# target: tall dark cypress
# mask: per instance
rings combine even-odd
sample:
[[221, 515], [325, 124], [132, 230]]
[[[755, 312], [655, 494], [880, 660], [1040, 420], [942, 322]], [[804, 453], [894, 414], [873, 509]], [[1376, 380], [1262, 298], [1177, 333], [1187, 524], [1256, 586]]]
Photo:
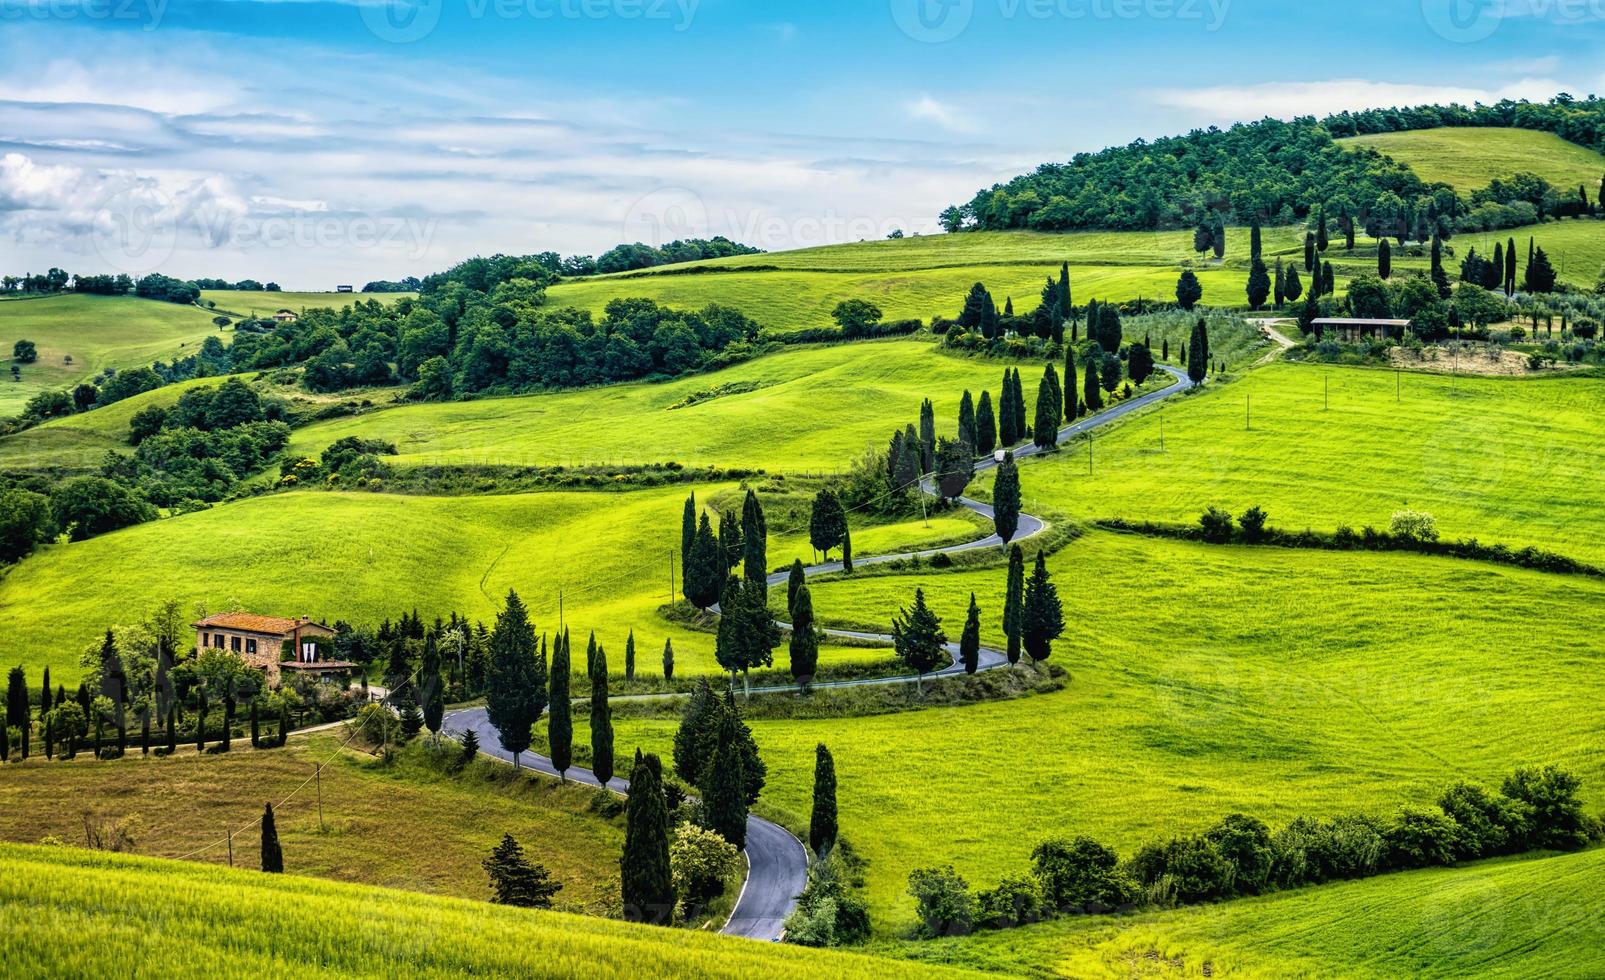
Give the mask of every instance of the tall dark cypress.
[[1391, 245], [1387, 239], [1381, 239], [1378, 245], [1378, 276], [1385, 280], [1391, 277], [1392, 266]]
[[1505, 291], [1507, 295], [1514, 295], [1516, 284], [1517, 270], [1516, 244], [1513, 236], [1508, 239], [1505, 252], [1505, 267], [1504, 271], [1505, 281]]
[[1039, 551], [1033, 572], [1025, 588], [1020, 620], [1022, 639], [1025, 650], [1034, 662], [1040, 663], [1050, 657], [1052, 641], [1062, 635], [1065, 627], [1061, 603], [1046, 567], [1044, 553]]
[[738, 849], [745, 848], [748, 813], [748, 799], [744, 764], [745, 758], [738, 720], [733, 710], [727, 708], [720, 716], [715, 750], [710, 764], [705, 770], [701, 790], [708, 827]]
[[1063, 410], [1062, 417], [1065, 422], [1073, 422], [1080, 417], [1080, 393], [1073, 347], [1067, 346], [1065, 352], [1063, 387]]
[[961, 637], [959, 659], [967, 674], [973, 675], [977, 672], [979, 664], [980, 636], [980, 613], [974, 592], [972, 592], [966, 622]]
[[821, 855], [834, 846], [838, 836], [837, 800], [837, 784], [833, 758], [827, 747], [821, 742], [816, 749], [816, 764], [814, 776], [813, 804], [809, 827], [809, 845], [814, 854]]
[[978, 442], [976, 434], [976, 422], [973, 396], [967, 388], [962, 395], [958, 415], [958, 439], [969, 446], [973, 455]]
[[261, 871], [271, 873], [284, 873], [283, 855], [277, 833], [272, 804], [268, 803], [265, 808], [261, 823]]
[[1090, 414], [1103, 409], [1103, 398], [1098, 373], [1098, 360], [1090, 356], [1084, 364], [1083, 387], [1082, 395], [1084, 406], [1084, 412]]
[[807, 684], [817, 671], [819, 644], [819, 635], [816, 628], [810, 590], [804, 584], [797, 591], [791, 605], [792, 630], [789, 644], [790, 670], [793, 679], [800, 684]]
[[1195, 323], [1188, 348], [1188, 376], [1195, 384], [1202, 383], [1207, 375], [1210, 362], [1208, 343], [1207, 323], [1203, 317]]
[[663, 673], [665, 680], [672, 680], [674, 675], [674, 656], [671, 639], [666, 639], [662, 659]]
[[928, 399], [924, 399], [920, 408], [919, 425], [919, 447], [921, 455], [921, 473], [925, 474], [933, 472], [935, 459], [936, 434], [933, 403]]
[[1059, 283], [1059, 296], [1061, 312], [1066, 319], [1073, 318], [1073, 300], [1070, 282], [1068, 261], [1061, 264]]
[[1010, 548], [1003, 619], [1003, 625], [1007, 640], [1007, 657], [1010, 664], [1018, 664], [1021, 652], [1021, 624], [1024, 594], [1024, 565], [1023, 552], [1018, 544]]
[[1011, 541], [1018, 529], [1021, 506], [1021, 490], [1016, 462], [1012, 453], [1006, 453], [1003, 461], [998, 465], [994, 481], [992, 506], [995, 531], [1005, 543]]
[[983, 389], [977, 409], [975, 422], [976, 440], [976, 451], [978, 455], [985, 456], [991, 455], [997, 447], [997, 427], [990, 392]]
[[1016, 368], [1013, 373], [1013, 406], [1015, 414], [1015, 426], [1018, 439], [1024, 439], [1027, 432], [1027, 410], [1023, 392], [1023, 388], [1020, 369]]
[[743, 536], [737, 519], [731, 511], [721, 512], [719, 526], [719, 549], [723, 564], [723, 573], [727, 574], [741, 565], [744, 557]]
[[1012, 370], [1006, 369], [999, 401], [999, 445], [1004, 448], [1012, 447], [1019, 439], [1019, 434], [1015, 428], [1015, 414], [1013, 406]]
[[[1035, 408], [1035, 415], [1033, 427], [1033, 441], [1036, 446], [1043, 449], [1050, 449], [1057, 446], [1058, 438], [1058, 419], [1060, 395], [1051, 375], [1046, 373], [1040, 383]], [[1053, 369], [1051, 365], [1046, 370], [1051, 373]]]
[[548, 738], [550, 758], [561, 779], [566, 780], [566, 771], [572, 764], [572, 742], [573, 732], [570, 697], [570, 642], [567, 629], [559, 640], [554, 641], [551, 666], [548, 729]]
[[624, 918], [633, 921], [664, 925], [672, 924], [676, 898], [671, 871], [669, 847], [669, 811], [662, 787], [661, 764], [655, 755], [643, 757], [638, 750], [630, 777], [631, 786], [626, 805], [626, 833], [621, 862], [621, 893]]
[[787, 606], [788, 612], [794, 608], [799, 590], [803, 587], [806, 581], [806, 574], [800, 559], [795, 559], [788, 575], [787, 590], [788, 601]]
[[632, 628], [628, 634], [626, 643], [624, 676], [627, 681], [633, 680], [635, 675], [635, 642]]
[[1316, 241], [1315, 236], [1313, 231], [1307, 232], [1304, 250], [1304, 261], [1305, 271], [1308, 273], [1315, 271]]
[[697, 531], [697, 511], [694, 492], [688, 496], [684, 506], [682, 522], [681, 561], [682, 575], [689, 565]]
[[743, 553], [743, 575], [746, 580], [759, 583], [767, 596], [767, 522], [760, 502], [755, 492], [749, 488], [743, 504], [742, 525]]
[[27, 686], [24, 668], [19, 665], [9, 670], [8, 679], [5, 724], [11, 727], [22, 727], [30, 722], [30, 708], [26, 686]]
[[608, 665], [605, 649], [598, 647], [595, 657], [591, 677], [590, 731], [592, 756], [592, 771], [601, 786], [606, 787], [614, 774], [614, 738], [609, 697]]
[[[534, 630], [528, 619], [526, 608], [516, 593], [510, 590], [491, 636], [487, 677], [487, 713], [491, 725], [496, 728], [503, 748], [513, 754], [516, 769], [521, 754], [529, 748], [532, 740], [531, 727], [538, 719], [545, 704], [543, 664], [536, 655]], [[422, 679], [425, 685], [439, 686], [438, 659], [436, 655], [435, 677]]]

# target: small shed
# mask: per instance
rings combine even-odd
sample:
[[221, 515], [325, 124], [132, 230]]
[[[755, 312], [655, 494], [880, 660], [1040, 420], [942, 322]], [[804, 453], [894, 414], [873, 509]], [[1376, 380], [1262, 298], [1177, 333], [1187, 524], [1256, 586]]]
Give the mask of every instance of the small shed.
[[1371, 338], [1386, 339], [1390, 338], [1401, 339], [1409, 332], [1412, 321], [1407, 319], [1333, 318], [1317, 318], [1312, 323], [1323, 336], [1330, 331], [1342, 342], [1352, 343]]
[[292, 311], [287, 309], [279, 309], [273, 316], [274, 322], [282, 324], [298, 322], [298, 315]]

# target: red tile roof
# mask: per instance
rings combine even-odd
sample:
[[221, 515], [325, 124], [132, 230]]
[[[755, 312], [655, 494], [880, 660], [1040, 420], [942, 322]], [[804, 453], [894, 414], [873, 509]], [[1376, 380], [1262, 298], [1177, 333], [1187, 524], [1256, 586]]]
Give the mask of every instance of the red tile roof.
[[298, 627], [313, 632], [324, 632], [332, 635], [333, 629], [307, 619], [299, 620], [259, 615], [245, 612], [215, 614], [192, 624], [196, 629], [215, 628], [236, 630], [276, 636], [290, 636]]

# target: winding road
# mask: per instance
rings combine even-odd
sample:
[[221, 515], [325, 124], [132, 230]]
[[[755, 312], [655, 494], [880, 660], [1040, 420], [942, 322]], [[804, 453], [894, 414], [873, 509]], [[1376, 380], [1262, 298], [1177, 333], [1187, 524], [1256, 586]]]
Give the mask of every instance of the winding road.
[[[809, 855], [805, 846], [791, 832], [759, 817], [749, 815], [746, 850], [748, 877], [730, 918], [721, 931], [726, 934], [768, 941], [780, 941], [784, 924], [806, 882]], [[1194, 387], [1185, 372], [1167, 365], [1156, 365], [1177, 380], [1175, 384], [1128, 401], [1061, 429], [1060, 444]], [[511, 763], [512, 755], [503, 748], [484, 707], [455, 711], [445, 719], [445, 728], [455, 731], [475, 730], [484, 753]], [[855, 568], [903, 559], [960, 553], [1001, 546], [1005, 543], [996, 533], [972, 542], [926, 551], [867, 557], [855, 560]], [[914, 683], [920, 678], [910, 675], [816, 683], [814, 689], [824, 689]], [[1031, 538], [1047, 528], [1045, 520], [1021, 513], [1014, 541]], [[894, 638], [886, 634], [825, 629], [830, 637], [890, 644]], [[526, 752], [519, 757], [521, 765], [554, 777], [558, 775], [549, 758]], [[977, 670], [991, 670], [1007, 665], [1006, 653], [982, 647]], [[957, 642], [948, 644], [953, 664], [926, 677], [942, 677], [964, 673]], [[988, 520], [994, 518], [992, 506], [965, 497], [958, 503]], [[586, 785], [599, 786], [597, 779], [588, 769], [569, 768], [566, 778]], [[840, 561], [805, 568], [808, 577], [843, 571]], [[1014, 449], [1015, 459], [1028, 459], [1045, 451], [1033, 445]], [[797, 690], [793, 685], [751, 688], [751, 693], [785, 693]], [[628, 780], [615, 776], [605, 788], [627, 795]], [[785, 585], [790, 573], [780, 572], [767, 577], [769, 586]], [[993, 469], [998, 464], [991, 458], [977, 462], [977, 473]], [[620, 696], [622, 700], [676, 695]], [[934, 488], [928, 480], [921, 488], [934, 496]]]

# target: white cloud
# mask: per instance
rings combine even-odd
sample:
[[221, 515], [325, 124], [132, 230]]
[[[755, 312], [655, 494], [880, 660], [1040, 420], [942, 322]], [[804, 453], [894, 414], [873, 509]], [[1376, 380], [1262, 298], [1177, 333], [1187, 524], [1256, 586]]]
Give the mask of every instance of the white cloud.
[[1519, 75], [1540, 75], [1552, 73], [1559, 69], [1561, 62], [1559, 56], [1552, 55], [1527, 59], [1512, 59], [1496, 62], [1489, 66], [1491, 70], [1506, 74]]
[[1543, 101], [1565, 87], [1550, 78], [1523, 78], [1495, 89], [1373, 81], [1362, 79], [1339, 79], [1305, 82], [1273, 82], [1254, 85], [1162, 90], [1153, 95], [1163, 105], [1192, 111], [1204, 118], [1221, 121], [1239, 121], [1270, 117], [1289, 118], [1300, 115], [1323, 114], [1370, 108], [1452, 103], [1493, 103], [1505, 98]]
[[949, 131], [959, 133], [971, 133], [975, 131], [975, 125], [956, 109], [935, 99], [928, 94], [922, 94], [919, 98], [908, 103], [906, 107], [908, 113], [912, 118], [936, 123], [940, 127]]

